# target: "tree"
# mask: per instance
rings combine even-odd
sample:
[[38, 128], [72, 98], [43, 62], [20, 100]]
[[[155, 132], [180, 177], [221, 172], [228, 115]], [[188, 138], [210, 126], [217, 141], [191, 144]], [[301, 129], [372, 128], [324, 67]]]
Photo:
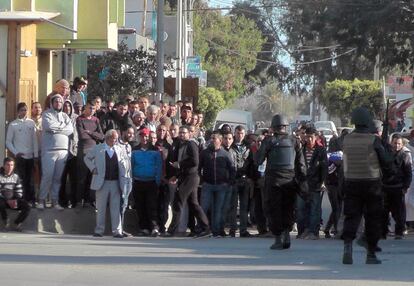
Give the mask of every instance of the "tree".
[[295, 115], [295, 107], [294, 98], [288, 96], [282, 92], [279, 88], [278, 84], [270, 84], [261, 88], [258, 93], [257, 99], [256, 99], [258, 103], [257, 110], [259, 114], [256, 115], [257, 120], [266, 121], [270, 119], [274, 115], [279, 113], [287, 116], [291, 119], [293, 119]]
[[198, 103], [197, 105], [199, 110], [204, 113], [204, 118], [205, 124], [209, 129], [213, 124], [219, 111], [225, 108], [226, 104], [224, 97], [222, 92], [214, 88], [208, 87], [206, 88], [200, 88], [199, 92]]
[[[194, 16], [194, 45], [195, 53], [201, 56], [203, 68], [208, 71], [208, 86], [216, 89], [222, 91], [226, 104], [232, 103], [234, 99], [244, 94], [245, 88], [245, 75], [255, 68], [257, 54], [261, 49], [264, 42], [261, 32], [256, 26], [254, 22], [241, 15], [232, 16], [228, 15], [222, 15], [220, 11], [213, 11], [199, 10]], [[206, 3], [202, 1], [197, 3], [195, 7], [202, 8], [206, 8]]]
[[353, 81], [337, 80], [326, 83], [323, 89], [319, 100], [322, 105], [324, 105], [327, 111], [330, 115], [339, 117], [341, 119], [343, 126], [347, 126], [349, 123], [351, 113], [354, 108], [362, 106], [369, 108], [376, 118], [380, 118], [384, 111], [384, 105], [381, 82], [375, 81], [354, 79]]
[[102, 55], [90, 55], [88, 58], [88, 81], [89, 79], [88, 92], [91, 95], [99, 95], [105, 98], [115, 98], [130, 95], [137, 95], [147, 92], [152, 86], [152, 82], [156, 75], [156, 61], [154, 53], [143, 50], [144, 48], [129, 50], [123, 42], [119, 46], [118, 51], [107, 52]]

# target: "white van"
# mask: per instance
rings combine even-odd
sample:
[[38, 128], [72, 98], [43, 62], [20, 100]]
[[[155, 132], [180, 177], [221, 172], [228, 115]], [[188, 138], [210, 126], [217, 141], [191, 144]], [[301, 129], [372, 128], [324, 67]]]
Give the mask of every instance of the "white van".
[[214, 126], [214, 130], [218, 130], [219, 129], [225, 124], [229, 124], [234, 132], [236, 126], [241, 125], [245, 127], [246, 131], [249, 131], [254, 132], [254, 124], [252, 114], [251, 112], [241, 110], [233, 109], [224, 109], [218, 113]]

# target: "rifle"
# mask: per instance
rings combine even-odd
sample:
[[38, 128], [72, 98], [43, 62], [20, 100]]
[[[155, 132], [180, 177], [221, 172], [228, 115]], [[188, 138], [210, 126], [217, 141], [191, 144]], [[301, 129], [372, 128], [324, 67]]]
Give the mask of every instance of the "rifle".
[[385, 116], [383, 124], [383, 130], [381, 138], [384, 146], [387, 146], [389, 143], [389, 122], [389, 108], [390, 100], [388, 97], [386, 104]]

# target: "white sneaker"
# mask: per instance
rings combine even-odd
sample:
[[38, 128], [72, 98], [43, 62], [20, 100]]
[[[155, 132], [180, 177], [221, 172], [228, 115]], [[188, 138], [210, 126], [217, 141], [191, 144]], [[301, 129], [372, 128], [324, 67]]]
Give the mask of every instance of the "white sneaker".
[[55, 204], [54, 207], [54, 209], [61, 211], [65, 209], [64, 208], [58, 204]]
[[45, 204], [43, 203], [39, 203], [36, 205], [36, 209], [43, 210], [45, 209]]

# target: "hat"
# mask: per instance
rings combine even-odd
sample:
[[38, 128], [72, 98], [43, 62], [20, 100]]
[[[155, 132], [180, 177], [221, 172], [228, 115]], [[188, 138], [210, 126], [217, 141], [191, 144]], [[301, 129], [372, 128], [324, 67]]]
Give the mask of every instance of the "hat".
[[139, 135], [149, 136], [150, 132], [150, 129], [146, 128], [142, 128], [144, 129], [139, 130]]

